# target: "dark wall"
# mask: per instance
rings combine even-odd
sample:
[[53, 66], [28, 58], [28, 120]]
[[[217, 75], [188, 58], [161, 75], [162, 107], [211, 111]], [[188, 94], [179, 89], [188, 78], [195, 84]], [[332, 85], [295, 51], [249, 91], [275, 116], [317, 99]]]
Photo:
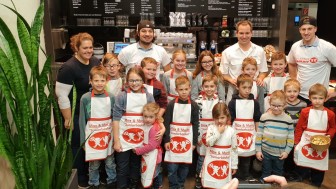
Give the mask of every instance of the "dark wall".
[[321, 0], [317, 2], [319, 3], [318, 4], [317, 18], [318, 26], [317, 33], [318, 37], [326, 40], [336, 45], [336, 27], [334, 26], [335, 22], [332, 20], [336, 17], [334, 13], [336, 5], [336, 1], [332, 0], [333, 1], [327, 0]]

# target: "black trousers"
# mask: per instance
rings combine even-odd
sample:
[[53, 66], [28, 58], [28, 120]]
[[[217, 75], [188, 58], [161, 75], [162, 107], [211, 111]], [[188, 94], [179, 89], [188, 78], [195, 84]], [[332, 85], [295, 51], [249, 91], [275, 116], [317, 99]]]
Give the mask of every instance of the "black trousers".
[[314, 169], [305, 167], [297, 166], [296, 171], [301, 178], [302, 176], [302, 179], [306, 179], [306, 178], [310, 179], [312, 184], [315, 186], [320, 187], [323, 181], [324, 177], [325, 171], [321, 171]]
[[141, 155], [140, 157], [131, 151], [133, 150], [129, 150], [124, 152], [115, 153], [117, 169], [117, 184], [118, 188], [125, 188], [129, 186], [129, 181], [130, 179], [139, 181], [140, 179]]

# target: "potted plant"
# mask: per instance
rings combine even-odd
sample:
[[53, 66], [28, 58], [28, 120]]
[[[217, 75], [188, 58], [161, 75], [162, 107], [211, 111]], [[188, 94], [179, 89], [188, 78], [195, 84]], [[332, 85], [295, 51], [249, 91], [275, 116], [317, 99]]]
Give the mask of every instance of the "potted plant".
[[[12, 170], [15, 176], [16, 184], [16, 188], [31, 189], [64, 188], [71, 174], [73, 158], [71, 151], [71, 131], [64, 131], [62, 126], [58, 127], [59, 130], [57, 138], [53, 136], [51, 126], [55, 125], [52, 120], [53, 116], [57, 123], [62, 123], [60, 113], [54, 96], [53, 85], [51, 79], [51, 56], [46, 56], [40, 45], [40, 35], [43, 24], [44, 12], [44, 3], [42, 0], [31, 25], [31, 27], [22, 16], [14, 9], [2, 4], [16, 14], [17, 18], [16, 22], [19, 41], [16, 41], [13, 34], [1, 17], [0, 20], [0, 129], [0, 155], [6, 158], [12, 166]], [[40, 62], [39, 54], [43, 54], [47, 57], [44, 63]]]

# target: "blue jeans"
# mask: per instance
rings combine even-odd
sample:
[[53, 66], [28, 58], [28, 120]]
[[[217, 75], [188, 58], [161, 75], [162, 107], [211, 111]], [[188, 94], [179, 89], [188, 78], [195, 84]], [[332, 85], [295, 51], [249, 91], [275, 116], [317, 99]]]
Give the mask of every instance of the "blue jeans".
[[134, 180], [135, 181], [139, 181], [140, 179], [141, 155], [136, 155], [136, 154], [131, 151], [133, 150], [128, 150], [128, 151], [116, 153], [117, 175], [117, 184], [118, 188], [127, 188], [130, 183], [130, 179]]
[[160, 163], [156, 165], [154, 176], [152, 187], [154, 189], [159, 189], [162, 185], [163, 181], [162, 180], [161, 165], [161, 163]]
[[[107, 176], [107, 184], [109, 184], [115, 182], [116, 182], [116, 166], [115, 161], [114, 154], [112, 154], [105, 159], [105, 168]], [[101, 163], [100, 159], [96, 161], [90, 161], [89, 164], [89, 185], [99, 186], [99, 167]]]
[[189, 164], [182, 164], [172, 163], [168, 163], [167, 166], [168, 173], [169, 187], [171, 189], [177, 189], [185, 186], [184, 185], [184, 184], [189, 171]]
[[262, 150], [263, 157], [264, 157], [262, 161], [262, 173], [261, 178], [263, 178], [269, 176], [273, 174], [277, 175], [282, 176], [283, 172], [283, 170], [284, 160], [280, 160], [279, 157], [280, 156], [274, 156], [267, 153], [263, 151]]
[[247, 179], [250, 175], [250, 171], [251, 157], [238, 157], [238, 168], [236, 176], [239, 178], [237, 179], [243, 180]]
[[198, 155], [198, 158], [196, 168], [196, 174], [199, 175], [200, 175], [200, 174], [203, 164], [205, 157], [205, 156]]

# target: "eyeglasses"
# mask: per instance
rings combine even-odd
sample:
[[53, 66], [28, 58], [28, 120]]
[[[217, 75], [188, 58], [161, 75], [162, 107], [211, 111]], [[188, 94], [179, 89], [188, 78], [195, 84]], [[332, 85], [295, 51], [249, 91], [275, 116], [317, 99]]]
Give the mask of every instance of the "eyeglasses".
[[277, 108], [279, 109], [285, 106], [283, 105], [277, 105], [271, 104], [269, 105], [273, 108]]
[[211, 61], [206, 61], [200, 63], [202, 64], [209, 64], [213, 63], [213, 60], [209, 60]]
[[111, 69], [112, 68], [113, 69], [119, 66], [118, 64], [111, 64], [113, 65], [108, 64], [103, 67], [106, 67], [107, 69]]
[[129, 83], [138, 84], [139, 84], [144, 81], [140, 80], [142, 79], [138, 79], [134, 80], [128, 80]]

